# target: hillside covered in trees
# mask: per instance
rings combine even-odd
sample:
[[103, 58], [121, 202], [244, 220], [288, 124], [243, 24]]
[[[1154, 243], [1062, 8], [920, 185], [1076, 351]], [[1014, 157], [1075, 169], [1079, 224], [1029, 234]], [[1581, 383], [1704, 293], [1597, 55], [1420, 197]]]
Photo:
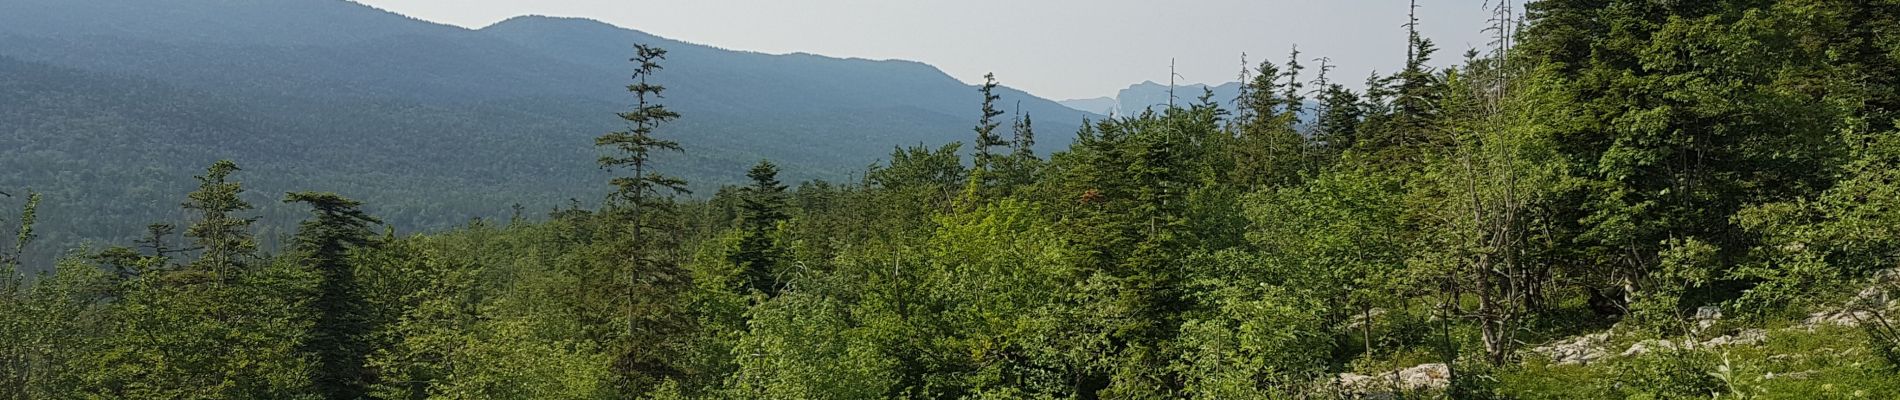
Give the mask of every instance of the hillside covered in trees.
[[[743, 52], [683, 42], [585, 19], [525, 16], [471, 30], [409, 18], [345, 0], [8, 0], [0, 3], [0, 187], [37, 188], [47, 196], [43, 242], [64, 247], [136, 240], [144, 221], [179, 218], [174, 198], [190, 190], [192, 174], [218, 159], [231, 159], [263, 177], [253, 188], [269, 194], [316, 187], [350, 194], [403, 232], [452, 227], [477, 217], [506, 218], [516, 203], [539, 212], [579, 199], [591, 206], [604, 194], [589, 139], [618, 126], [612, 113], [625, 108], [626, 54], [629, 43], [649, 43], [671, 49], [670, 106], [692, 116], [672, 128], [693, 152], [665, 155], [671, 172], [690, 179], [700, 193], [744, 181], [729, 170], [768, 157], [784, 167], [788, 179], [848, 179], [901, 145], [939, 145], [963, 139], [977, 111], [968, 105], [972, 87], [922, 62]], [[1003, 105], [1035, 115], [1046, 128], [1070, 131], [1092, 116], [1016, 90], [1002, 90]], [[262, 196], [249, 198], [264, 216], [258, 234], [272, 244], [294, 231], [298, 209]], [[1068, 137], [1052, 136], [1038, 149], [1059, 150]], [[49, 261], [56, 252], [38, 251], [34, 260]]]
[[[680, 130], [714, 114], [674, 105], [696, 87], [667, 85], [677, 56], [670, 43], [626, 43], [616, 131], [585, 133], [597, 151], [573, 155], [604, 176], [562, 193], [613, 192], [606, 202], [472, 220], [457, 228], [403, 236], [345, 187], [259, 193], [258, 183], [282, 178], [232, 161], [205, 161], [174, 220], [101, 222], [139, 231], [139, 239], [69, 250], [52, 266], [20, 258], [48, 223], [35, 215], [60, 201], [28, 188], [2, 187], [15, 242], [0, 261], [0, 398], [611, 399], [1244, 399], [1451, 398], [1459, 399], [1900, 398], [1900, 199], [1900, 2], [1889, 0], [1541, 0], [1497, 7], [1490, 45], [1453, 54], [1412, 33], [1405, 69], [1360, 82], [1327, 74], [1303, 54], [1257, 64], [1234, 100], [1209, 95], [1160, 109], [1051, 130], [1038, 113], [1011, 114], [994, 79], [968, 92], [965, 142], [900, 147], [853, 179], [790, 181], [773, 160], [726, 166], [738, 183], [686, 198], [695, 146]], [[296, 227], [280, 251], [260, 251], [258, 226], [274, 218]], [[260, 214], [258, 198], [306, 211], [300, 218]], [[41, 71], [109, 88], [111, 78]], [[208, 110], [224, 110], [217, 98], [181, 97]], [[243, 122], [250, 116], [233, 112], [205, 120]], [[1444, 56], [1462, 60], [1451, 68], [1429, 67]]]

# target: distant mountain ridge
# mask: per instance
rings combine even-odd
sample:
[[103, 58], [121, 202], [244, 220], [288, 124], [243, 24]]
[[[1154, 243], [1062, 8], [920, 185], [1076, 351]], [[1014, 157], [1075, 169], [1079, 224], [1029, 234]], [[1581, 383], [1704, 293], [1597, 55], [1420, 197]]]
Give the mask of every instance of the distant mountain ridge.
[[[1213, 102], [1230, 111], [1238, 108], [1241, 84], [1237, 82], [1229, 82], [1216, 85], [1197, 84], [1174, 85], [1171, 94], [1169, 85], [1146, 81], [1119, 90], [1115, 97], [1064, 100], [1059, 103], [1074, 110], [1104, 115], [1125, 116], [1137, 114], [1150, 109], [1158, 111], [1165, 109], [1171, 104], [1186, 106], [1199, 102], [1201, 97], [1211, 91]], [[1312, 103], [1307, 103], [1298, 111], [1302, 122], [1311, 122], [1315, 116]]]
[[1204, 84], [1189, 84], [1173, 86], [1171, 93], [1168, 85], [1147, 81], [1119, 90], [1117, 97], [1120, 114], [1138, 113], [1149, 108], [1160, 110], [1171, 104], [1187, 105], [1195, 102], [1211, 88], [1215, 102], [1229, 109], [1233, 109], [1240, 92], [1241, 83], [1230, 82], [1212, 86]]
[[[431, 228], [507, 214], [510, 203], [544, 210], [575, 198], [594, 204], [608, 189], [591, 138], [624, 125], [613, 114], [627, 109], [631, 45], [649, 42], [671, 51], [657, 82], [668, 87], [664, 104], [685, 116], [660, 133], [683, 144], [686, 153], [663, 155], [659, 169], [689, 179], [700, 192], [742, 180], [745, 168], [763, 158], [782, 164], [788, 181], [850, 178], [898, 146], [971, 141], [981, 99], [975, 88], [921, 62], [734, 51], [673, 40], [592, 20], [534, 16], [513, 18], [476, 30], [424, 21], [341, 0], [0, 0], [0, 91], [0, 100], [16, 105], [0, 111], [0, 188], [48, 192], [41, 219], [47, 226], [89, 229], [83, 232], [46, 232], [51, 243], [89, 239], [126, 243], [148, 222], [177, 220], [176, 205], [205, 164], [224, 157], [238, 161], [263, 213], [297, 218], [274, 198], [286, 190], [329, 190], [364, 201], [397, 227]], [[1064, 148], [1081, 122], [1102, 117], [1004, 87], [1002, 102], [1036, 117], [1041, 152]], [[145, 199], [137, 207], [102, 213], [112, 197]]]
[[1105, 115], [1114, 114], [1120, 109], [1118, 99], [1111, 97], [1096, 97], [1098, 98], [1076, 99], [1060, 100], [1058, 103], [1076, 110], [1081, 111]]
[[1204, 84], [1189, 84], [1175, 85], [1171, 94], [1169, 86], [1151, 81], [1144, 81], [1119, 90], [1116, 96], [1087, 99], [1064, 100], [1059, 103], [1079, 111], [1107, 115], [1125, 115], [1136, 114], [1149, 109], [1161, 110], [1172, 104], [1189, 104], [1197, 101], [1210, 88], [1213, 93], [1213, 99], [1226, 108], [1232, 109], [1239, 94], [1241, 85], [1235, 81], [1211, 86]]

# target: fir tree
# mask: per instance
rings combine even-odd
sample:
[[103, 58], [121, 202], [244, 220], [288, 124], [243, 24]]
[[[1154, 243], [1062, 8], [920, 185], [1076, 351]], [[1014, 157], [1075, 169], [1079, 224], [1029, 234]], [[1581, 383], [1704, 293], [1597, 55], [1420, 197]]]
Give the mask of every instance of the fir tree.
[[1036, 155], [1033, 149], [1035, 142], [1035, 135], [1032, 118], [1030, 114], [1019, 112], [1019, 117], [1015, 118], [1012, 125], [1013, 137], [1010, 142], [1012, 154], [1005, 160], [1002, 174], [1003, 185], [1007, 191], [1016, 191], [1033, 183], [1041, 167], [1041, 160]]
[[[684, 151], [676, 142], [659, 138], [653, 135], [659, 126], [680, 116], [657, 102], [666, 88], [649, 81], [653, 74], [661, 70], [667, 51], [661, 48], [641, 44], [636, 46], [636, 56], [630, 60], [636, 65], [633, 74], [634, 83], [627, 86], [627, 90], [634, 95], [636, 102], [633, 110], [617, 114], [630, 125], [628, 129], [608, 133], [596, 138], [596, 146], [605, 147], [617, 154], [599, 158], [599, 164], [606, 169], [631, 169], [632, 176], [614, 178], [611, 182], [617, 189], [616, 195], [631, 207], [637, 220], [642, 209], [650, 207], [666, 194], [686, 193], [684, 180], [653, 172], [650, 168], [654, 154], [663, 151]], [[636, 228], [634, 235], [641, 234]]]
[[769, 161], [762, 161], [749, 170], [747, 175], [753, 183], [742, 190], [740, 207], [742, 236], [737, 250], [730, 255], [730, 260], [741, 268], [747, 288], [772, 296], [776, 295], [782, 283], [778, 263], [782, 255], [773, 238], [779, 224], [790, 217], [784, 211], [786, 205], [785, 192], [787, 188], [777, 178], [778, 168]]
[[314, 380], [315, 387], [328, 399], [353, 399], [363, 397], [370, 377], [364, 366], [370, 349], [368, 338], [371, 328], [365, 314], [369, 306], [365, 303], [353, 265], [349, 263], [349, 251], [374, 244], [374, 234], [369, 227], [382, 222], [360, 210], [361, 203], [330, 193], [300, 192], [288, 194], [284, 202], [306, 204], [312, 208], [315, 217], [302, 223], [294, 239], [293, 250], [305, 266], [316, 271], [320, 279], [315, 300], [316, 322], [306, 348], [316, 356], [317, 375]]
[[1300, 114], [1305, 106], [1305, 100], [1304, 83], [1299, 78], [1305, 67], [1299, 62], [1300, 52], [1297, 46], [1294, 45], [1283, 73], [1285, 82], [1281, 85], [1282, 93], [1280, 99], [1282, 103], [1280, 112], [1285, 123], [1290, 126], [1296, 126], [1300, 124]]
[[994, 92], [998, 86], [993, 73], [985, 75], [985, 83], [978, 88], [982, 96], [982, 106], [978, 123], [974, 129], [977, 135], [976, 141], [974, 145], [975, 154], [975, 169], [980, 173], [992, 170], [997, 162], [997, 158], [992, 149], [996, 147], [1007, 146], [1008, 142], [996, 133], [996, 129], [1000, 127], [1000, 123], [994, 119], [1005, 112], [996, 107], [996, 103], [1001, 97]]
[[1340, 154], [1354, 147], [1358, 140], [1358, 130], [1364, 111], [1358, 95], [1342, 85], [1331, 84], [1323, 87], [1320, 95], [1318, 114], [1314, 123], [1314, 140], [1319, 148], [1316, 157], [1323, 163], [1330, 163], [1338, 158]]
[[1033, 148], [1035, 144], [1035, 133], [1033, 127], [1033, 122], [1030, 114], [1024, 112], [1013, 126], [1014, 136], [1010, 144], [1013, 149], [1014, 158], [1019, 159], [1032, 159], [1036, 158]]
[[1414, 1], [1407, 28], [1407, 57], [1403, 70], [1393, 76], [1369, 85], [1368, 92], [1380, 88], [1382, 95], [1390, 95], [1389, 114], [1383, 124], [1372, 135], [1362, 138], [1371, 154], [1386, 165], [1410, 169], [1425, 161], [1421, 152], [1443, 140], [1433, 125], [1439, 120], [1437, 106], [1444, 92], [1442, 79], [1428, 66], [1437, 46], [1418, 32], [1417, 6]]
[[1297, 130], [1299, 103], [1296, 97], [1287, 97], [1297, 92], [1296, 79], [1300, 67], [1295, 63], [1284, 70], [1269, 61], [1262, 61], [1247, 89], [1250, 98], [1245, 104], [1251, 109], [1242, 113], [1251, 117], [1241, 123], [1235, 160], [1238, 170], [1234, 175], [1238, 183], [1251, 190], [1279, 187], [1295, 184], [1301, 180], [1307, 165], [1305, 154], [1305, 138]]
[[250, 226], [256, 221], [257, 217], [237, 217], [234, 213], [253, 209], [253, 206], [241, 199], [242, 188], [240, 183], [229, 181], [230, 174], [241, 170], [235, 163], [227, 160], [219, 160], [209, 167], [204, 175], [196, 177], [200, 183], [199, 189], [188, 194], [188, 200], [183, 206], [198, 213], [198, 220], [187, 229], [186, 233], [203, 252], [199, 260], [191, 266], [194, 271], [211, 274], [216, 280], [228, 280], [255, 256], [256, 242], [249, 232]]
[[635, 47], [633, 81], [626, 89], [635, 96], [635, 109], [617, 114], [630, 125], [627, 129], [608, 133], [597, 138], [595, 144], [617, 153], [599, 158], [599, 165], [609, 169], [630, 169], [633, 175], [613, 178], [610, 182], [617, 187], [615, 198], [627, 214], [623, 255], [625, 260], [624, 282], [620, 287], [625, 305], [625, 335], [618, 340], [623, 352], [615, 364], [624, 391], [642, 393], [665, 378], [679, 375], [680, 371], [673, 363], [674, 353], [666, 343], [687, 334], [691, 322], [676, 302], [691, 285], [689, 276], [677, 265], [656, 252], [664, 247], [659, 242], [669, 239], [659, 227], [673, 212], [672, 195], [688, 193], [684, 180], [652, 171], [652, 157], [659, 151], [683, 151], [676, 142], [658, 138], [655, 134], [658, 127], [680, 116], [658, 103], [666, 87], [650, 82], [651, 77], [661, 69], [667, 50], [638, 43]]

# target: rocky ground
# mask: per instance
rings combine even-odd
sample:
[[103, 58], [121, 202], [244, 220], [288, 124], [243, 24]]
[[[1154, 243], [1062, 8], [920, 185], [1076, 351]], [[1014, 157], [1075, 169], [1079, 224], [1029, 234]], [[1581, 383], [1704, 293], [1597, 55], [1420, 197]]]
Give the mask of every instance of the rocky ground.
[[[1617, 346], [1613, 330], [1560, 339], [1527, 349], [1527, 356], [1540, 357], [1555, 365], [1585, 365], [1617, 357], [1632, 357], [1659, 350], [1694, 349], [1712, 349], [1735, 346], [1750, 346], [1765, 343], [1771, 335], [1811, 332], [1826, 326], [1855, 327], [1865, 324], [1900, 324], [1890, 319], [1900, 315], [1900, 303], [1893, 300], [1900, 286], [1900, 270], [1889, 270], [1876, 274], [1872, 284], [1838, 307], [1810, 314], [1797, 325], [1773, 330], [1757, 328], [1740, 329], [1724, 334], [1711, 336], [1709, 331], [1723, 318], [1720, 307], [1705, 307], [1698, 309], [1691, 321], [1695, 329], [1689, 336], [1675, 339], [1657, 338], [1641, 340], [1626, 346]], [[1375, 374], [1344, 373], [1337, 375], [1335, 382], [1344, 394], [1358, 398], [1373, 399], [1395, 398], [1398, 393], [1440, 391], [1449, 385], [1450, 371], [1444, 363], [1429, 363]], [[1766, 379], [1799, 378], [1799, 372], [1779, 375], [1770, 374]], [[1779, 355], [1776, 357], [1796, 357], [1800, 355]]]

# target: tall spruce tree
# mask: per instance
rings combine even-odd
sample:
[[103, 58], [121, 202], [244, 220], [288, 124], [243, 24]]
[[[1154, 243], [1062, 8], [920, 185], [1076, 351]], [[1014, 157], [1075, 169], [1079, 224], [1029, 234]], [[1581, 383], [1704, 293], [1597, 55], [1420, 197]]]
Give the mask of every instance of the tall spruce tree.
[[746, 173], [752, 184], [742, 190], [740, 208], [742, 234], [738, 249], [730, 255], [730, 260], [742, 269], [746, 288], [776, 297], [782, 282], [778, 265], [783, 256], [774, 237], [780, 223], [787, 220], [785, 191], [787, 187], [777, 179], [778, 167], [769, 161], [761, 161]]
[[[636, 65], [632, 77], [635, 82], [627, 86], [627, 90], [634, 95], [636, 102], [633, 110], [616, 114], [630, 125], [628, 129], [611, 132], [596, 138], [596, 146], [607, 148], [617, 154], [600, 157], [599, 164], [605, 169], [631, 169], [632, 177], [615, 177], [611, 182], [617, 189], [616, 195], [630, 207], [638, 220], [639, 214], [667, 196], [686, 192], [684, 180], [657, 173], [650, 169], [654, 154], [663, 151], [683, 152], [677, 142], [658, 138], [654, 133], [659, 126], [678, 118], [679, 114], [658, 103], [665, 89], [662, 85], [652, 83], [648, 80], [663, 67], [658, 63], [665, 59], [667, 51], [662, 48], [639, 44], [634, 58], [629, 60]], [[632, 233], [637, 236], [643, 232], [636, 228]]]
[[995, 91], [998, 85], [993, 73], [985, 74], [985, 82], [979, 88], [982, 98], [982, 105], [979, 120], [973, 131], [978, 135], [974, 144], [975, 156], [975, 168], [979, 174], [986, 174], [994, 169], [999, 160], [993, 149], [997, 147], [1007, 146], [1009, 143], [995, 131], [1000, 127], [1000, 122], [995, 119], [1005, 113], [994, 104], [1001, 98]]
[[1364, 114], [1364, 109], [1358, 94], [1342, 85], [1328, 81], [1326, 75], [1330, 66], [1322, 62], [1319, 79], [1316, 81], [1318, 98], [1315, 119], [1313, 123], [1313, 145], [1317, 148], [1313, 157], [1320, 166], [1329, 165], [1348, 149], [1353, 148], [1357, 144], [1359, 126]]
[[1009, 143], [1013, 153], [1005, 160], [1001, 173], [1002, 184], [1007, 191], [1014, 192], [1033, 183], [1041, 167], [1041, 161], [1036, 155], [1033, 149], [1036, 140], [1031, 114], [1019, 112], [1018, 117], [1014, 118], [1012, 125], [1013, 136]]
[[1375, 76], [1368, 81], [1367, 100], [1378, 103], [1368, 117], [1373, 120], [1359, 138], [1359, 144], [1368, 155], [1381, 165], [1407, 171], [1414, 170], [1424, 161], [1424, 151], [1444, 140], [1439, 128], [1434, 125], [1439, 119], [1437, 109], [1445, 91], [1442, 78], [1429, 64], [1437, 49], [1433, 42], [1419, 33], [1419, 22], [1416, 12], [1418, 5], [1412, 1], [1407, 31], [1407, 54], [1404, 68], [1394, 75], [1383, 77]]
[[1301, 52], [1296, 45], [1292, 49], [1283, 73], [1284, 83], [1281, 84], [1282, 93], [1280, 99], [1282, 106], [1279, 112], [1288, 125], [1296, 126], [1301, 123], [1301, 113], [1306, 107], [1306, 94], [1304, 90], [1304, 82], [1300, 80], [1300, 76], [1306, 67], [1300, 61]]
[[187, 228], [186, 233], [203, 252], [199, 260], [191, 266], [193, 271], [210, 274], [219, 281], [229, 280], [255, 257], [256, 243], [249, 230], [258, 217], [240, 217], [232, 214], [255, 208], [239, 197], [242, 192], [241, 183], [229, 181], [230, 174], [241, 170], [235, 163], [228, 160], [219, 160], [209, 167], [204, 175], [196, 177], [200, 183], [199, 189], [188, 194], [188, 200], [183, 206], [198, 213], [198, 220]]
[[1035, 144], [1035, 134], [1031, 115], [1027, 113], [1023, 113], [1013, 126], [1014, 136], [1010, 144], [1013, 150], [1013, 154], [1016, 159], [1032, 159], [1036, 157], [1033, 148]]
[[622, 389], [634, 393], [642, 393], [665, 379], [679, 376], [681, 372], [674, 364], [674, 348], [669, 343], [689, 334], [691, 322], [677, 301], [691, 285], [689, 276], [674, 262], [658, 252], [665, 248], [656, 242], [667, 239], [660, 227], [674, 212], [672, 196], [687, 193], [685, 180], [652, 171], [653, 156], [660, 151], [684, 151], [676, 142], [659, 138], [654, 134], [659, 126], [680, 116], [659, 103], [665, 87], [649, 81], [660, 69], [668, 51], [654, 46], [635, 44], [633, 82], [626, 89], [635, 96], [635, 109], [618, 114], [630, 127], [596, 137], [596, 146], [609, 148], [614, 154], [600, 157], [599, 164], [606, 169], [629, 169], [633, 175], [613, 178], [611, 182], [617, 189], [614, 199], [630, 220], [625, 223], [623, 301], [626, 307], [624, 336], [617, 341], [622, 350], [615, 369], [620, 374]]
[[382, 222], [360, 210], [362, 203], [330, 193], [299, 192], [288, 194], [284, 202], [306, 204], [312, 208], [313, 218], [303, 222], [294, 239], [292, 250], [305, 267], [315, 270], [319, 278], [315, 302], [316, 322], [306, 346], [316, 356], [317, 374], [313, 385], [329, 399], [355, 399], [364, 396], [371, 376], [365, 366], [370, 349], [368, 336], [372, 331], [366, 314], [369, 306], [364, 298], [353, 266], [349, 261], [351, 251], [374, 244], [375, 236], [369, 227]]
[[1249, 98], [1245, 103], [1249, 109], [1242, 113], [1251, 117], [1247, 120], [1238, 122], [1241, 126], [1237, 142], [1235, 162], [1237, 166], [1235, 177], [1239, 184], [1250, 190], [1284, 187], [1299, 182], [1308, 164], [1305, 159], [1306, 138], [1297, 131], [1299, 100], [1291, 94], [1297, 93], [1297, 77], [1300, 67], [1296, 62], [1284, 69], [1268, 61], [1262, 61], [1251, 82], [1246, 83]]

